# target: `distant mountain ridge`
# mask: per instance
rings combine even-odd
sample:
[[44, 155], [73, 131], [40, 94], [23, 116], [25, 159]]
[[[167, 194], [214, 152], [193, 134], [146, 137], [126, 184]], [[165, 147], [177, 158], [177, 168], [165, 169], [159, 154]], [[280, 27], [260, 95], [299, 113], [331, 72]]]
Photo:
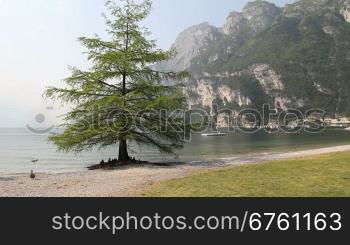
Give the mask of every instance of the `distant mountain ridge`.
[[300, 0], [282, 8], [265, 1], [249, 2], [244, 8], [242, 12], [232, 12], [228, 17], [223, 27], [219, 28], [203, 23], [189, 28], [180, 34], [172, 47], [176, 49], [179, 54], [173, 60], [157, 65], [157, 69], [166, 70], [182, 70], [186, 69], [192, 73], [192, 78], [186, 81], [188, 97], [191, 105], [195, 107], [210, 108], [215, 103], [236, 110], [249, 107], [260, 109], [263, 103], [269, 103], [279, 109], [294, 108], [305, 110], [312, 108], [322, 108], [332, 115], [350, 115], [350, 0]]

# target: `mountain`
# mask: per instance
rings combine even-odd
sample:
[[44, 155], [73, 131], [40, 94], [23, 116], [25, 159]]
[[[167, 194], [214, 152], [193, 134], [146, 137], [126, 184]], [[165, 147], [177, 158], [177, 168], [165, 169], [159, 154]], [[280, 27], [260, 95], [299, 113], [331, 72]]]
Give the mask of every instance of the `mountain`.
[[180, 34], [172, 47], [176, 49], [178, 53], [174, 59], [157, 65], [157, 69], [166, 70], [189, 70], [192, 74], [192, 78], [186, 81], [187, 91], [190, 103], [192, 107], [210, 108], [215, 103], [236, 110], [247, 108], [262, 109], [262, 104], [268, 103], [278, 109], [283, 110], [290, 108], [305, 110], [312, 108], [321, 108], [325, 110], [331, 115], [339, 115], [350, 116], [350, 0], [300, 0], [282, 8], [265, 1], [249, 2], [241, 12], [233, 12], [228, 16], [225, 24], [219, 28], [206, 23], [191, 27]]

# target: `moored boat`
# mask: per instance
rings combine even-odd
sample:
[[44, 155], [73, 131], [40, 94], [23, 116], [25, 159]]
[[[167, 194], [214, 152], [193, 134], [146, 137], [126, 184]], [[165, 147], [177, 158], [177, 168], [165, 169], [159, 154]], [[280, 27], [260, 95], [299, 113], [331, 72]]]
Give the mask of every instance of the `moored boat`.
[[211, 137], [228, 136], [227, 135], [227, 133], [223, 133], [220, 132], [216, 133], [210, 133], [202, 134], [202, 136]]

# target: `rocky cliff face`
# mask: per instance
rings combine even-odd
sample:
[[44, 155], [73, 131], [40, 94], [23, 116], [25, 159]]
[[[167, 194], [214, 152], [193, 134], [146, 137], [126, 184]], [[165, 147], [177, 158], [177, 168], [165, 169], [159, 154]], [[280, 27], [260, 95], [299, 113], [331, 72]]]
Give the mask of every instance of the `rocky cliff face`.
[[223, 33], [226, 35], [237, 34], [244, 33], [248, 30], [249, 26], [248, 21], [244, 16], [242, 13], [236, 12], [234, 11], [229, 15], [223, 27]]
[[284, 90], [284, 86], [281, 79], [281, 76], [267, 64], [257, 64], [252, 66], [252, 72], [257, 80], [258, 80], [266, 93], [270, 95], [271, 94], [275, 91], [279, 92]]
[[196, 84], [189, 85], [187, 88], [189, 94], [194, 93], [196, 96], [189, 96], [189, 104], [193, 107], [211, 108], [214, 103], [218, 103], [218, 99], [223, 103], [223, 107], [233, 103], [237, 104], [239, 107], [248, 106], [252, 103], [250, 99], [246, 96], [244, 96], [240, 90], [235, 90], [224, 84], [217, 86], [211, 83], [211, 80], [202, 79], [196, 81]]
[[243, 9], [242, 13], [234, 11], [229, 15], [223, 27], [223, 31], [225, 35], [244, 35], [246, 36], [250, 34], [260, 32], [271, 26], [277, 18], [281, 14], [282, 10], [273, 4], [266, 2], [250, 2]]
[[257, 1], [259, 2], [250, 2], [244, 7], [243, 11], [243, 15], [248, 21], [249, 25], [253, 32], [260, 32], [271, 26], [275, 21], [278, 16], [280, 16], [282, 9], [273, 4], [267, 2], [261, 1]]
[[344, 18], [346, 22], [350, 23], [350, 1], [348, 0], [349, 1], [345, 1], [341, 8], [340, 13]]
[[158, 69], [165, 70], [172, 70], [176, 71], [185, 70], [189, 68], [193, 58], [199, 55], [201, 49], [211, 43], [219, 39], [222, 35], [221, 30], [205, 22], [198, 25], [191, 27], [180, 33], [174, 44], [173, 44], [171, 48], [176, 50], [177, 56], [172, 60], [158, 64]]
[[164, 70], [189, 70], [193, 76], [187, 83], [187, 89], [190, 105], [197, 107], [209, 108], [214, 103], [237, 110], [242, 108], [251, 107], [261, 109], [262, 103], [269, 103], [279, 109], [296, 108], [306, 110], [311, 107], [322, 108], [332, 114], [350, 114], [350, 79], [350, 23], [350, 0], [301, 0], [281, 8], [264, 1], [249, 2], [244, 8], [242, 12], [231, 12], [222, 28], [217, 28], [205, 23], [190, 28], [181, 33], [173, 46], [178, 52], [177, 57], [169, 62], [159, 64], [157, 68]]

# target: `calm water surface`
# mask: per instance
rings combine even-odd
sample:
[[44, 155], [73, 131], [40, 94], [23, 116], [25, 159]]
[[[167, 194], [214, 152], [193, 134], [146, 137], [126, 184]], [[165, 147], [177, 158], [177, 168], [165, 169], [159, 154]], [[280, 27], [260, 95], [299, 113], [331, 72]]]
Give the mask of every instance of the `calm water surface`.
[[[309, 134], [305, 133], [297, 135], [277, 134], [270, 135], [263, 132], [252, 134], [235, 133], [224, 137], [204, 137], [200, 135], [193, 135], [192, 139], [179, 154], [180, 158], [176, 161], [182, 161], [194, 164], [199, 163], [213, 163], [229, 161], [236, 158], [242, 158], [254, 155], [292, 151], [330, 146], [350, 144], [350, 132], [343, 130], [330, 130], [320, 134]], [[104, 159], [113, 158], [117, 158], [117, 147], [111, 147], [100, 152], [96, 151], [83, 153], [78, 155], [59, 153], [56, 151], [55, 147], [47, 142], [47, 135], [36, 135], [24, 129], [0, 129], [0, 175], [4, 175], [20, 173], [27, 173], [33, 168], [39, 172], [55, 173], [79, 171]], [[173, 156], [162, 155], [152, 149], [135, 147], [132, 147], [135, 156], [146, 160], [159, 162], [164, 161], [168, 162], [174, 160]], [[30, 161], [35, 158], [40, 159], [39, 163], [34, 167]]]

